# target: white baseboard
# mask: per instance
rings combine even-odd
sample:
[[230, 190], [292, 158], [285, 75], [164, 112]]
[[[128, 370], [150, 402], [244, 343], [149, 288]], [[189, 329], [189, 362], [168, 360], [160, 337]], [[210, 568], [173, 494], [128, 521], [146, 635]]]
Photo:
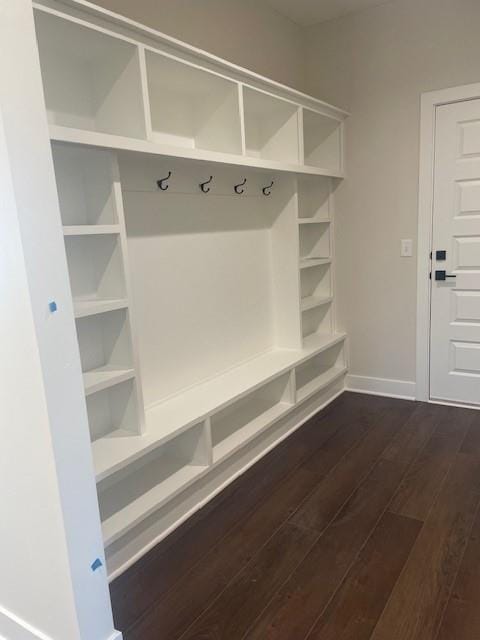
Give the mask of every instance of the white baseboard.
[[[34, 628], [14, 614], [6, 610], [4, 607], [0, 606], [0, 640], [53, 640], [50, 636], [45, 635], [44, 633]], [[122, 634], [116, 630], [107, 640], [122, 640]]]
[[348, 391], [403, 399], [412, 400], [416, 400], [416, 382], [395, 380], [353, 375], [349, 374], [346, 378], [346, 388]]

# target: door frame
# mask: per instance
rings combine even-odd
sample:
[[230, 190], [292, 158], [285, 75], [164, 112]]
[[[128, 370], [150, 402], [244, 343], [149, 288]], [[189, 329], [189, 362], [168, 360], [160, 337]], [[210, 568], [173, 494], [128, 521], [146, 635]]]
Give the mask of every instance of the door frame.
[[423, 93], [421, 97], [419, 187], [418, 230], [417, 291], [417, 327], [416, 350], [416, 399], [420, 401], [430, 401], [430, 340], [431, 318], [431, 291], [429, 274], [431, 270], [430, 252], [432, 251], [434, 182], [435, 142], [436, 111], [438, 107], [445, 105], [469, 100], [480, 99], [480, 83], [476, 83], [442, 90]]

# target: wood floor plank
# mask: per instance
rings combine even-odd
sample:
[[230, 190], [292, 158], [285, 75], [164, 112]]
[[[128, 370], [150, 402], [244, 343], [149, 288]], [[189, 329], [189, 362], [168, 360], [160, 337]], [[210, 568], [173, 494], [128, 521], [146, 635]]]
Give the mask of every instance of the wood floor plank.
[[[208, 553], [167, 592], [162, 599], [143, 616], [126, 634], [127, 640], [147, 640], [151, 638], [173, 640], [179, 637], [188, 627], [210, 604], [251, 559], [253, 555], [262, 547], [282, 524], [298, 507], [319, 481], [345, 454], [368, 429], [368, 425], [353, 421], [340, 429], [315, 452], [318, 462], [315, 471], [300, 466], [267, 497], [262, 505], [257, 508], [227, 536]], [[336, 456], [332, 456], [332, 450], [336, 450]]]
[[348, 454], [339, 466], [322, 482], [301, 507], [292, 517], [290, 521], [298, 526], [314, 529], [320, 533], [331, 520], [342, 505], [363, 479], [371, 470], [376, 461], [394, 437], [400, 430], [413, 411], [413, 407], [403, 405], [398, 409], [385, 411], [380, 414], [378, 422], [357, 445]]
[[386, 512], [380, 521], [328, 607], [308, 636], [308, 640], [369, 640], [375, 626], [413, 546], [422, 525], [419, 521]]
[[220, 546], [216, 546], [212, 552], [208, 553], [195, 569], [189, 572], [168, 591], [155, 607], [150, 609], [125, 635], [127, 640], [176, 640], [222, 591], [244, 566], [249, 563], [253, 555], [270, 537], [288, 516], [291, 510], [314, 486], [316, 479], [312, 472], [299, 469], [290, 476], [272, 498], [270, 505], [257, 510], [229, 536], [225, 538]]
[[471, 425], [466, 437], [465, 438], [459, 451], [466, 454], [480, 456], [480, 412], [474, 412], [475, 414]]
[[[341, 584], [347, 572], [388, 506], [406, 470], [418, 452], [412, 447], [409, 458], [405, 456], [403, 449], [400, 445], [397, 458], [391, 455], [387, 458], [381, 457], [371, 472], [349, 499], [330, 525], [326, 529], [303, 561], [273, 598], [245, 636], [245, 640], [292, 640], [303, 639], [318, 619]], [[413, 427], [425, 411], [424, 407], [418, 406], [402, 429], [405, 441], [409, 443]]]
[[320, 616], [331, 598], [342, 582], [347, 571], [388, 505], [399, 482], [403, 471], [402, 465], [391, 461], [381, 460], [320, 538], [304, 560], [269, 604], [245, 636], [249, 640], [292, 640], [304, 638]]
[[395, 513], [424, 521], [440, 490], [448, 472], [459, 450], [472, 423], [473, 418], [472, 411], [452, 408], [436, 407], [437, 412], [441, 410], [441, 418], [437, 425], [434, 436], [428, 442], [415, 463], [409, 470], [400, 487], [389, 510]]
[[352, 424], [368, 426], [368, 419], [373, 417], [377, 404], [373, 408], [367, 398], [353, 394], [344, 394], [334, 405], [310, 420], [298, 431], [278, 446], [256, 465], [249, 470], [203, 509], [192, 517], [189, 522], [148, 554], [110, 585], [111, 596], [116, 627], [121, 630], [128, 629], [157, 601], [203, 558], [212, 548], [212, 539], [219, 543], [262, 500], [281, 483], [283, 479], [299, 465], [304, 463], [312, 454], [339, 430]]
[[110, 586], [116, 625], [128, 640], [302, 640], [383, 640], [475, 640], [480, 637], [480, 532], [480, 414], [474, 411], [346, 393], [266, 456]]
[[209, 609], [181, 636], [182, 640], [241, 640], [251, 623], [260, 613], [271, 597], [271, 593], [277, 590], [303, 558], [316, 539], [315, 531], [297, 528], [287, 522], [270, 541], [264, 546], [256, 562], [252, 562], [233, 580]]
[[441, 491], [418, 537], [408, 560], [377, 625], [372, 635], [372, 640], [434, 640], [440, 624], [443, 612], [457, 573], [480, 499], [480, 460], [464, 454], [458, 454]]
[[479, 511], [472, 529], [454, 586], [446, 608], [436, 640], [471, 640], [480, 638], [480, 608], [479, 604], [480, 584], [480, 511]]

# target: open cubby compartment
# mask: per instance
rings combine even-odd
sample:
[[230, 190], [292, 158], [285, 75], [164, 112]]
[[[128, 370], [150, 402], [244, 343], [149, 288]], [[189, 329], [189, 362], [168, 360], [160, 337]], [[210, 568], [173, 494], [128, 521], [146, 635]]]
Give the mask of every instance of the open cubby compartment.
[[304, 165], [318, 167], [334, 173], [340, 173], [342, 169], [342, 122], [314, 111], [303, 108]]
[[330, 302], [329, 304], [327, 304], [306, 309], [302, 313], [302, 334], [304, 338], [314, 334], [328, 335], [333, 333], [333, 327], [332, 306]]
[[238, 84], [215, 74], [173, 59], [161, 54], [146, 50], [146, 60], [153, 138], [155, 142], [168, 145], [208, 150], [236, 154], [242, 154], [239, 88]]
[[300, 225], [299, 230], [299, 243], [300, 259], [331, 258], [330, 226], [328, 222], [312, 225]]
[[197, 425], [149, 453], [126, 469], [100, 483], [98, 487], [99, 502], [105, 545], [110, 544], [177, 495], [203, 473], [208, 465], [209, 453], [204, 424]]
[[73, 128], [137, 138], [146, 138], [144, 109], [138, 48], [126, 41], [37, 9], [35, 13], [37, 36], [47, 112], [50, 124]]
[[134, 377], [134, 372], [130, 325], [127, 309], [123, 309], [88, 317], [76, 319], [77, 335], [86, 394], [89, 395]]
[[247, 155], [292, 164], [299, 164], [298, 114], [299, 108], [294, 104], [248, 87], [243, 87], [243, 93], [245, 124], [246, 150]]
[[126, 292], [122, 252], [119, 236], [101, 235], [99, 236], [69, 236], [65, 238], [65, 243], [72, 295], [75, 302], [117, 300], [125, 298]]
[[328, 349], [315, 356], [296, 368], [297, 401], [301, 401], [305, 400], [317, 392], [323, 389], [336, 379], [345, 371], [346, 365], [344, 346], [343, 341], [334, 345]]
[[313, 223], [320, 221], [329, 220], [331, 217], [330, 205], [331, 183], [331, 179], [326, 177], [304, 175], [306, 176], [298, 176], [298, 215], [300, 223]]
[[91, 441], [93, 442], [99, 439], [113, 434], [118, 437], [140, 433], [139, 411], [137, 395], [136, 381], [132, 379], [92, 394], [87, 397], [87, 409]]
[[107, 225], [117, 225], [118, 219], [113, 188], [114, 176], [114, 155], [109, 151], [61, 143], [53, 143], [52, 148], [55, 171], [62, 221], [64, 226]]
[[290, 373], [286, 373], [236, 401], [211, 417], [211, 429], [214, 461], [217, 462], [235, 451], [264, 430], [270, 426], [292, 406], [293, 398]]
[[300, 287], [302, 311], [314, 306], [318, 303], [324, 302], [326, 300], [330, 300], [332, 296], [332, 284], [331, 269], [330, 265], [322, 265], [308, 269], [302, 269], [300, 272]]

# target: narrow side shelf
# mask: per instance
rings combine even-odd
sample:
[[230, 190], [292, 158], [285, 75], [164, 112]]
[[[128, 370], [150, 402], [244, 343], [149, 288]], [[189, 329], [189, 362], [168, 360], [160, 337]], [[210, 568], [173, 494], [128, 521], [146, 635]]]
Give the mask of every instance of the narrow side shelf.
[[86, 317], [117, 310], [128, 308], [128, 301], [125, 299], [99, 299], [97, 300], [80, 300], [74, 301], [74, 309], [75, 317], [78, 318]]
[[330, 224], [331, 220], [327, 218], [312, 219], [304, 218], [306, 219], [300, 218], [297, 221], [299, 225], [305, 225], [326, 224]]
[[305, 311], [322, 306], [329, 304], [334, 300], [332, 296], [323, 297], [315, 296], [309, 296], [301, 299], [301, 310]]
[[304, 258], [300, 260], [299, 269], [305, 269], [321, 265], [326, 265], [331, 263], [331, 258]]
[[88, 395], [104, 390], [131, 379], [135, 377], [135, 373], [134, 369], [121, 369], [110, 366], [104, 366], [83, 373], [83, 377], [85, 390], [85, 394]]
[[77, 236], [100, 235], [116, 235], [120, 233], [120, 229], [119, 225], [114, 224], [112, 225], [67, 225], [63, 227], [64, 236]]

